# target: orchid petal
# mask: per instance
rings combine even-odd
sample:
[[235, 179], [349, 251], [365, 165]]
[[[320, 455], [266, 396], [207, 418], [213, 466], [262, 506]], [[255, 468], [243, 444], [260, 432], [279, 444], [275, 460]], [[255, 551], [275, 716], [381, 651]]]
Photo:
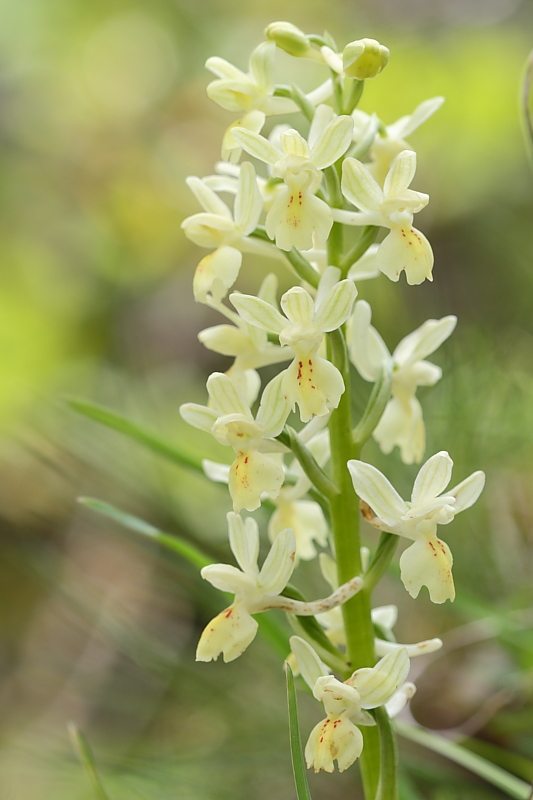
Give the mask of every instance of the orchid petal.
[[408, 509], [407, 503], [402, 499], [385, 476], [372, 465], [358, 460], [349, 460], [347, 465], [351, 475], [353, 484], [356, 492], [387, 525], [396, 525]]
[[450, 480], [453, 466], [453, 462], [449, 455], [446, 451], [440, 451], [427, 460], [420, 470], [415, 480], [411, 498], [412, 504], [417, 505], [431, 501], [439, 496], [448, 485]]

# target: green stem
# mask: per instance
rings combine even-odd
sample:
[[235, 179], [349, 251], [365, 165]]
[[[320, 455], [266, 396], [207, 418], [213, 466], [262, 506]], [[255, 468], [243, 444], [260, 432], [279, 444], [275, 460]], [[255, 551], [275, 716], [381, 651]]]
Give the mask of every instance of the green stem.
[[310, 284], [312, 287], [317, 288], [320, 276], [300, 252], [297, 248], [293, 247], [290, 251], [284, 253], [290, 263], [299, 277], [304, 281]]
[[[362, 572], [359, 531], [359, 505], [346, 464], [349, 459], [359, 456], [358, 447], [354, 444], [352, 435], [350, 377], [346, 346], [343, 331], [339, 329], [331, 333], [328, 338], [329, 357], [342, 374], [345, 384], [345, 389], [338, 407], [332, 413], [329, 425], [330, 431], [332, 478], [340, 493], [330, 500], [331, 522], [335, 551], [339, 585], [344, 583]], [[364, 588], [342, 606], [349, 664], [352, 670], [362, 667], [371, 667], [375, 664], [374, 634], [370, 613], [370, 595]], [[379, 770], [379, 738], [374, 728], [364, 728], [364, 745], [361, 761], [361, 768], [365, 793], [368, 800], [373, 800], [377, 789]]]
[[283, 444], [289, 447], [297, 459], [305, 473], [320, 493], [325, 497], [330, 499], [339, 493], [339, 490], [318, 464], [311, 451], [306, 448], [299, 438], [296, 432], [290, 426], [286, 426], [284, 430], [277, 438]]
[[341, 263], [341, 267], [347, 270], [360, 259], [374, 242], [377, 237], [379, 230], [379, 226], [365, 226], [362, 231], [356, 243], [343, 258]]
[[357, 106], [363, 93], [364, 85], [364, 80], [353, 79], [351, 82], [351, 86], [344, 102], [343, 113], [347, 115], [351, 114]]
[[398, 800], [398, 751], [395, 733], [386, 709], [383, 705], [375, 709], [374, 714], [378, 726], [380, 746], [380, 769], [378, 789], [375, 800]]
[[369, 439], [379, 422], [390, 399], [392, 382], [392, 360], [388, 363], [384, 364], [380, 372], [380, 374], [373, 388], [364, 412], [358, 424], [353, 432], [354, 441], [361, 446]]
[[274, 96], [281, 97], [286, 97], [292, 99], [300, 109], [309, 122], [313, 120], [315, 109], [314, 105], [307, 97], [300, 87], [294, 84], [289, 86], [281, 85], [277, 86], [274, 92]]

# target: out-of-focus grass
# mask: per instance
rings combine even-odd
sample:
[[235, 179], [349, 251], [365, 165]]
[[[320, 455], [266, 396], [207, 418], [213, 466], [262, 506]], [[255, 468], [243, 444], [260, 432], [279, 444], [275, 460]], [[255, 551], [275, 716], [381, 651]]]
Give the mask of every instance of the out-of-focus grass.
[[[226, 491], [159, 459], [119, 435], [75, 416], [61, 400], [62, 393], [82, 395], [107, 405], [209, 458], [226, 457], [224, 450], [183, 424], [176, 413], [179, 402], [204, 401], [206, 373], [227, 365], [196, 343], [196, 332], [216, 318], [192, 301], [191, 276], [201, 254], [179, 232], [180, 219], [198, 209], [182, 185], [185, 175], [210, 173], [229, 114], [207, 104], [203, 60], [216, 53], [244, 65], [266, 22], [287, 16], [285, 4], [238, 3], [86, 2], [79, 0], [1, 2], [0, 231], [1, 239], [0, 350], [2, 354], [0, 508], [3, 557], [0, 572], [0, 667], [3, 673], [0, 769], [0, 795], [7, 800], [90, 800], [90, 786], [70, 747], [65, 725], [72, 720], [89, 736], [110, 797], [221, 799], [243, 796], [292, 798], [283, 671], [260, 640], [235, 664], [194, 665], [194, 648], [200, 629], [223, 601], [190, 567], [75, 505], [76, 495], [95, 495], [185, 538], [197, 537], [216, 560], [228, 556], [224, 518], [229, 505]], [[393, 286], [383, 278], [359, 288], [375, 307], [375, 322], [391, 346], [429, 316], [458, 313], [458, 330], [434, 359], [445, 368], [441, 384], [422, 395], [428, 429], [428, 454], [446, 448], [455, 460], [457, 481], [479, 467], [489, 476], [483, 504], [460, 516], [444, 534], [454, 553], [458, 601], [436, 610], [425, 597], [414, 603], [391, 575], [377, 597], [400, 606], [399, 640], [411, 640], [442, 633], [450, 648], [420, 673], [413, 712], [425, 724], [478, 733], [481, 741], [504, 752], [502, 767], [519, 770], [533, 754], [530, 720], [533, 659], [531, 637], [531, 519], [533, 351], [531, 245], [531, 177], [520, 137], [517, 96], [522, 63], [530, 49], [531, 8], [501, 0], [502, 19], [476, 27], [466, 12], [476, 3], [460, 3], [465, 19], [452, 21], [443, 4], [382, 1], [375, 3], [292, 4], [291, 20], [309, 30], [327, 28], [340, 37], [374, 36], [392, 47], [391, 65], [366, 88], [362, 106], [391, 122], [430, 96], [446, 94], [446, 105], [411, 139], [420, 156], [415, 188], [430, 192], [432, 202], [420, 219], [436, 253], [435, 283], [418, 287]], [[404, 746], [410, 782], [422, 798], [499, 797], [497, 793], [450, 766]], [[357, 796], [357, 769], [340, 776], [310, 776], [314, 797]], [[396, 455], [385, 460], [371, 443], [367, 452], [404, 491], [417, 470], [403, 471]], [[316, 706], [304, 695], [299, 704], [304, 737], [318, 719]], [[302, 564], [298, 581], [317, 596], [326, 587]], [[294, 65], [300, 80], [311, 82], [316, 74], [304, 61]], [[255, 288], [256, 275], [243, 278], [243, 287]], [[257, 280], [268, 264], [254, 264]], [[368, 388], [361, 382], [361, 408]]]

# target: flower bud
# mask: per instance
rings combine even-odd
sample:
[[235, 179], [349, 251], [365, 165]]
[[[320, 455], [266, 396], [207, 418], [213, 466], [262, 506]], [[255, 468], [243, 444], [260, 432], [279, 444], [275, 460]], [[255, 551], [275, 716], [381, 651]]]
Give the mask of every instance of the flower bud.
[[362, 80], [376, 77], [385, 67], [389, 60], [390, 53], [388, 49], [375, 40], [367, 38], [347, 44], [343, 52], [343, 61], [345, 76]]
[[297, 26], [285, 21], [280, 21], [269, 24], [265, 30], [265, 35], [267, 39], [274, 41], [278, 47], [294, 57], [304, 57], [308, 55], [310, 48], [310, 42], [307, 36]]

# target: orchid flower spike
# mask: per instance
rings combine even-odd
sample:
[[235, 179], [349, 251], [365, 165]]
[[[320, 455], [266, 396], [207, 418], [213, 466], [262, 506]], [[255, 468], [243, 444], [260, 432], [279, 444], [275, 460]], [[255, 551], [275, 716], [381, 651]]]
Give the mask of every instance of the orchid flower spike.
[[341, 272], [331, 266], [321, 279], [316, 302], [303, 287], [294, 287], [283, 295], [281, 301], [284, 316], [272, 305], [257, 297], [235, 293], [230, 296], [230, 300], [245, 321], [278, 335], [281, 344], [291, 348], [295, 357], [291, 365], [282, 373], [283, 389], [292, 407], [298, 404], [302, 421], [307, 423], [313, 415], [322, 416], [338, 406], [345, 387], [341, 373], [333, 364], [317, 354], [325, 333], [338, 329], [349, 316], [357, 291], [353, 282], [347, 279], [334, 284]]
[[451, 315], [438, 320], [429, 320], [402, 340], [391, 355], [381, 336], [371, 324], [371, 307], [366, 301], [358, 301], [355, 306], [349, 325], [348, 346], [351, 361], [365, 380], [375, 382], [379, 379], [383, 369], [389, 363], [392, 367], [392, 395], [378, 424], [372, 434], [385, 454], [390, 453], [395, 446], [399, 447], [402, 460], [408, 464], [422, 461], [425, 449], [425, 428], [421, 406], [416, 396], [418, 386], [433, 386], [441, 379], [442, 369], [424, 359], [433, 352], [450, 336], [456, 326], [457, 318]]
[[370, 464], [356, 460], [348, 460], [348, 466], [356, 493], [362, 499], [362, 515], [376, 529], [408, 538], [414, 542], [403, 553], [400, 559], [401, 579], [410, 595], [416, 599], [422, 586], [427, 586], [432, 602], [439, 603], [455, 599], [455, 590], [451, 569], [453, 561], [449, 546], [437, 537], [437, 525], [450, 523], [456, 514], [470, 507], [478, 498], [484, 486], [485, 476], [481, 471], [475, 472], [455, 487], [442, 494], [450, 481], [453, 463], [448, 453], [443, 451], [431, 457], [421, 468], [415, 481], [410, 501], [404, 501], [383, 474]]
[[344, 683], [333, 677], [310, 645], [300, 637], [294, 636], [290, 640], [291, 648], [297, 662], [300, 673], [312, 691], [315, 698], [323, 703], [327, 718], [318, 723], [312, 731], [305, 748], [305, 756], [308, 768], [313, 767], [316, 773], [322, 770], [333, 772], [335, 759], [340, 772], [346, 770], [361, 754], [363, 747], [363, 736], [357, 726], [372, 726], [376, 723], [367, 710], [386, 704], [401, 688], [409, 671], [409, 660], [405, 648], [399, 648], [385, 656], [372, 668], [363, 668], [356, 671]]
[[221, 653], [225, 662], [231, 661], [241, 655], [255, 637], [259, 625], [252, 615], [274, 608], [301, 616], [311, 616], [345, 602], [360, 590], [363, 584], [361, 578], [354, 578], [327, 598], [307, 603], [280, 596], [291, 576], [295, 565], [295, 539], [292, 529], [286, 529], [277, 536], [260, 570], [257, 563], [259, 551], [259, 535], [257, 523], [249, 516], [245, 521], [237, 514], [229, 512], [227, 516], [230, 546], [240, 568], [225, 564], [210, 564], [201, 570], [201, 576], [221, 591], [235, 594], [233, 603], [210, 622], [203, 631], [197, 647], [196, 661], [215, 661]]
[[401, 272], [405, 270], [407, 282], [411, 284], [421, 284], [425, 279], [432, 280], [433, 254], [430, 244], [424, 235], [413, 226], [413, 215], [425, 207], [429, 200], [428, 195], [408, 189], [416, 171], [416, 153], [404, 149], [395, 159], [387, 175], [382, 189], [372, 176], [367, 166], [353, 158], [346, 158], [343, 164], [342, 191], [345, 197], [361, 210], [354, 212], [333, 208], [332, 213], [335, 221], [351, 225], [374, 225], [389, 228], [390, 232], [379, 246], [377, 261], [378, 268], [393, 281], [398, 281]]
[[295, 247], [301, 250], [307, 250], [313, 247], [313, 233], [321, 242], [326, 240], [333, 224], [332, 212], [327, 203], [315, 196], [322, 179], [322, 170], [330, 166], [344, 154], [352, 141], [353, 119], [348, 116], [335, 117], [330, 107], [323, 105], [318, 108], [310, 130], [308, 143], [296, 130], [290, 129], [281, 134], [279, 148], [267, 139], [252, 131], [242, 128], [234, 128], [233, 137], [249, 154], [271, 166], [273, 177], [283, 179], [286, 189], [279, 193], [268, 212], [265, 225], [268, 236], [276, 241], [277, 248], [288, 251]]
[[263, 210], [263, 201], [258, 185], [254, 166], [249, 162], [245, 162], [240, 167], [233, 213], [209, 185], [209, 179], [203, 180], [194, 176], [188, 178], [187, 183], [205, 211], [187, 217], [181, 224], [186, 236], [198, 246], [217, 249], [201, 260], [197, 267], [193, 282], [194, 299], [205, 304], [211, 298], [218, 302], [223, 299], [238, 277], [242, 261], [242, 253], [246, 252], [271, 257], [278, 257], [277, 250], [268, 243], [249, 236], [256, 228]]
[[254, 419], [245, 395], [232, 381], [230, 377], [221, 373], [213, 373], [206, 383], [212, 407], [191, 403], [180, 406], [181, 417], [191, 425], [212, 434], [219, 443], [233, 448], [236, 456], [229, 470], [229, 489], [235, 513], [243, 509], [253, 511], [260, 506], [263, 492], [270, 497], [277, 497], [284, 480], [284, 473], [281, 456], [285, 448], [274, 439], [282, 430], [290, 410], [288, 401], [282, 387], [282, 373], [271, 380], [263, 392], [258, 412]]

